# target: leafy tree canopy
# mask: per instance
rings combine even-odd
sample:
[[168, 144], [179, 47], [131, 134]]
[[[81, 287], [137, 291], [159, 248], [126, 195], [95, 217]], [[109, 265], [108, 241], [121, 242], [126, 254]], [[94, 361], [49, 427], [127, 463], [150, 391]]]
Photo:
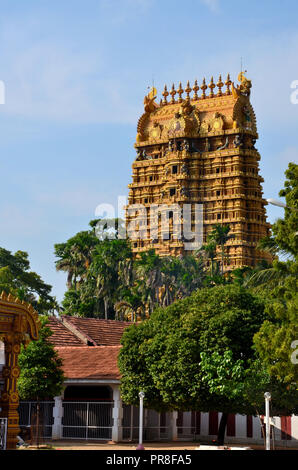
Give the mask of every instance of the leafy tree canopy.
[[119, 355], [119, 367], [122, 374], [121, 390], [124, 401], [138, 405], [138, 392], [144, 390], [146, 406], [161, 410], [197, 410], [206, 411], [215, 410], [228, 413], [256, 414], [258, 410], [263, 408], [264, 390], [274, 392], [276, 410], [293, 411], [294, 406], [297, 410], [298, 397], [294, 387], [287, 388], [282, 381], [272, 380], [267, 371], [259, 361], [253, 346], [253, 338], [265, 319], [265, 303], [262, 298], [251, 293], [246, 289], [233, 285], [227, 285], [199, 290], [186, 299], [176, 302], [164, 309], [158, 308], [147, 321], [129, 327], [125, 332], [122, 339], [123, 346]]
[[18, 380], [18, 389], [21, 400], [33, 399], [34, 400], [43, 400], [50, 399], [61, 394], [64, 377], [62, 367], [62, 362], [50, 341], [50, 337], [52, 333], [50, 329], [47, 325], [48, 321], [47, 317], [40, 317], [42, 325], [38, 340], [30, 342], [27, 347], [23, 347], [19, 356], [20, 376]]
[[40, 314], [44, 314], [54, 310], [58, 306], [55, 300], [50, 294], [52, 287], [44, 282], [38, 274], [30, 270], [30, 265], [28, 253], [22, 251], [18, 251], [13, 254], [4, 248], [0, 248], [0, 292], [3, 291], [10, 293], [27, 302], [30, 302], [33, 306]]

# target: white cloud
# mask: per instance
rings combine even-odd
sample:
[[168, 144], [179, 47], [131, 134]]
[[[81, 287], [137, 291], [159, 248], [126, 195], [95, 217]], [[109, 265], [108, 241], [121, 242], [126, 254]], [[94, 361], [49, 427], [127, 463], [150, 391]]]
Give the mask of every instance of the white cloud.
[[100, 50], [97, 54], [77, 54], [67, 48], [57, 44], [38, 43], [6, 59], [5, 81], [6, 89], [6, 103], [1, 109], [1, 113], [32, 118], [37, 118], [71, 122], [135, 122], [138, 111], [125, 101], [124, 83], [120, 80], [104, 77], [106, 65]]
[[100, 7], [104, 14], [106, 19], [111, 25], [116, 26], [130, 21], [137, 16], [146, 14], [147, 12], [152, 6], [155, 0], [100, 0]]
[[220, 8], [219, 7], [219, 0], [199, 0], [206, 6], [207, 6], [210, 11], [214, 13], [218, 13]]

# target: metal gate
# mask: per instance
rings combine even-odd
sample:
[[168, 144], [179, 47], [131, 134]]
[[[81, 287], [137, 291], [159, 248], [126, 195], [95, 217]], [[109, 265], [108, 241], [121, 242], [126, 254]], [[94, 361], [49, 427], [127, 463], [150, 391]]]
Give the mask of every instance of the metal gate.
[[81, 439], [108, 440], [112, 440], [112, 432], [113, 420], [112, 416], [113, 408], [113, 402], [65, 402], [64, 400], [63, 405], [62, 432], [62, 438]]
[[[53, 416], [54, 401], [39, 401], [40, 412], [39, 423], [41, 435], [44, 438], [52, 438], [52, 426], [54, 421]], [[31, 429], [31, 427], [35, 425], [34, 422], [34, 416], [36, 416], [37, 408], [37, 401], [20, 401], [18, 410], [19, 414], [19, 423], [20, 427]]]
[[[153, 441], [170, 440], [170, 432], [169, 413], [159, 413], [153, 410], [145, 409], [144, 412], [144, 418], [143, 437], [144, 441]], [[122, 436], [122, 440], [137, 441], [139, 437], [139, 408], [134, 406], [123, 404]]]
[[6, 450], [6, 446], [7, 430], [7, 418], [0, 418], [0, 450]]

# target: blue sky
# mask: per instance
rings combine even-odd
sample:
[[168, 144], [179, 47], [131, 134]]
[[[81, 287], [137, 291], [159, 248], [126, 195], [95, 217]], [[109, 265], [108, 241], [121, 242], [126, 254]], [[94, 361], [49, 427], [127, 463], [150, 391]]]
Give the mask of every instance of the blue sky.
[[[232, 80], [237, 80], [241, 62], [253, 84], [251, 100], [256, 112], [260, 139], [257, 146], [261, 154], [261, 173], [265, 180], [263, 187], [265, 198], [276, 198], [284, 180], [284, 172], [290, 161], [298, 161], [297, 125], [298, 121], [298, 106], [290, 103], [291, 83], [298, 78], [298, 3], [293, 0], [269, 0], [242, 2], [231, 0], [67, 0], [13, 0], [0, 0], [0, 79], [5, 83], [6, 101], [0, 108], [0, 162], [1, 166], [0, 207], [0, 245], [12, 251], [20, 250], [29, 251], [31, 267], [53, 286], [53, 294], [61, 301], [65, 288], [65, 275], [55, 271], [54, 244], [66, 240], [77, 232], [87, 228], [98, 204], [105, 203], [116, 204], [118, 195], [126, 195], [135, 153], [133, 146], [137, 121], [143, 110], [143, 98], [153, 80], [160, 94], [165, 84], [193, 82], [230, 73]], [[267, 211], [270, 223], [283, 214], [283, 210], [270, 206]]]

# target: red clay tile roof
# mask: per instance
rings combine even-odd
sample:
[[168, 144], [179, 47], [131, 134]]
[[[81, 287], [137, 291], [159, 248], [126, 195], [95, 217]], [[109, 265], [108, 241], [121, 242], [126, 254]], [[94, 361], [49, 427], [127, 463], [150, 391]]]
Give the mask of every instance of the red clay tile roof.
[[49, 321], [48, 326], [54, 334], [50, 336], [49, 341], [56, 346], [76, 346], [78, 347], [85, 346], [85, 343], [81, 340], [64, 325], [60, 320], [55, 317], [49, 317]]
[[88, 346], [78, 347], [57, 347], [55, 348], [63, 361], [63, 369], [65, 376], [69, 379], [103, 379], [107, 380], [114, 379], [120, 380], [120, 373], [117, 364], [117, 360], [121, 345], [120, 346], [98, 346], [92, 347]]
[[69, 316], [61, 316], [62, 320], [65, 325], [69, 324], [76, 329], [79, 333], [83, 334], [86, 338], [94, 344], [99, 346], [104, 345], [111, 346], [115, 345], [119, 345], [124, 329], [131, 325], [131, 322], [127, 322], [114, 320], [109, 320], [89, 318], [80, 318]]

